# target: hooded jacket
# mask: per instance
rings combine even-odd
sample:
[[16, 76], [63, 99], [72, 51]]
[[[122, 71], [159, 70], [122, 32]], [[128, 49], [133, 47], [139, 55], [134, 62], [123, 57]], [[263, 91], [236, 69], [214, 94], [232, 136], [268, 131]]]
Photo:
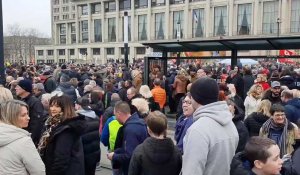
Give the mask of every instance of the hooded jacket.
[[86, 128], [86, 124], [83, 116], [73, 118], [67, 119], [54, 128], [50, 134], [49, 141], [45, 149], [44, 154], [42, 157], [46, 167], [46, 175], [84, 175], [84, 154], [81, 136]]
[[40, 157], [34, 145], [29, 133], [24, 130], [8, 124], [0, 123], [0, 163], [0, 174], [11, 175], [45, 175], [45, 166]]
[[184, 139], [184, 147], [183, 164], [182, 171], [183, 175], [229, 175], [231, 161], [235, 153], [239, 140], [239, 136], [236, 128], [232, 120], [232, 114], [230, 113], [228, 105], [223, 101], [213, 103], [200, 107], [193, 113], [194, 122], [188, 130]]
[[239, 152], [233, 157], [230, 168], [230, 175], [255, 175], [255, 173], [253, 173], [250, 163], [245, 157], [244, 153], [243, 152]]
[[124, 123], [123, 128], [122, 143], [122, 147], [115, 150], [113, 157], [113, 163], [118, 164], [120, 164], [122, 169], [123, 174], [126, 175], [128, 174], [128, 169], [131, 157], [135, 148], [140, 144], [148, 137], [147, 128], [145, 123], [143, 119], [140, 119], [137, 113], [135, 113]]
[[259, 134], [260, 129], [265, 122], [270, 118], [262, 113], [254, 112], [245, 119], [244, 123], [249, 133], [250, 138], [251, 137], [254, 136], [258, 136]]
[[162, 139], [158, 139], [150, 137], [148, 137], [145, 141], [136, 148], [131, 159], [129, 169], [129, 174], [132, 175], [177, 175], [180, 173], [182, 162], [181, 154], [176, 146], [174, 146], [173, 141], [169, 138]]
[[299, 122], [300, 116], [300, 100], [299, 98], [295, 98], [293, 99], [288, 101], [286, 105], [284, 106], [285, 110], [285, 112], [286, 116], [289, 121], [298, 125], [300, 124]]
[[77, 99], [77, 95], [74, 87], [68, 82], [62, 82], [64, 83], [60, 83], [56, 89], [55, 91], [60, 91], [67, 95], [71, 98], [74, 103], [75, 103]]

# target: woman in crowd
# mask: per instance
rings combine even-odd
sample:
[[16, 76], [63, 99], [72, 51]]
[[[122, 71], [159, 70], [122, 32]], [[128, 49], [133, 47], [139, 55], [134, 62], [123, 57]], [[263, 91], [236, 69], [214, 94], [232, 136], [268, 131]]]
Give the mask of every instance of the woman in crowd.
[[142, 118], [146, 120], [146, 118], [148, 115], [150, 111], [149, 112], [149, 108], [147, 100], [146, 100], [143, 98], [136, 98], [132, 100], [132, 105], [135, 106], [136, 110], [137, 108], [137, 112], [140, 118]]
[[245, 116], [246, 118], [252, 113], [256, 111], [257, 111], [257, 109], [261, 100], [262, 96], [263, 89], [261, 85], [259, 84], [254, 84], [250, 89], [247, 94], [247, 96], [244, 102], [245, 110]]
[[188, 82], [188, 80], [186, 76], [184, 71], [180, 71], [176, 77], [175, 76], [175, 80], [173, 86], [174, 90], [173, 93], [173, 97], [175, 101], [175, 105], [177, 109], [180, 100], [186, 93], [186, 89]]
[[235, 125], [237, 130], [239, 134], [239, 140], [238, 145], [236, 151], [236, 153], [244, 150], [244, 148], [249, 137], [249, 135], [248, 131], [243, 122], [244, 116], [244, 112], [238, 107], [236, 105], [233, 100], [229, 99], [227, 100], [226, 100], [229, 107], [229, 109], [233, 117], [233, 119], [232, 120]]
[[41, 138], [38, 146], [38, 150], [45, 164], [46, 168], [46, 175], [58, 175], [60, 174], [69, 175], [77, 174], [75, 175], [84, 175], [84, 156], [83, 147], [81, 139], [81, 136], [86, 126], [83, 115], [78, 118], [74, 112], [74, 108], [73, 103], [69, 96], [59, 94], [51, 98], [49, 105], [50, 110], [49, 111], [50, 115], [45, 124], [46, 129]]
[[257, 78], [254, 82], [256, 83], [254, 84], [260, 84], [262, 86], [263, 90], [264, 91], [268, 90], [270, 87], [270, 86], [267, 81], [267, 75], [263, 74], [259, 74], [258, 73]]
[[191, 96], [190, 93], [187, 93], [187, 94], [182, 102], [182, 105], [183, 113], [178, 119], [176, 123], [175, 132], [175, 137], [174, 135], [177, 145], [182, 154], [183, 152], [183, 139], [185, 135], [188, 128], [192, 125], [193, 121], [193, 114], [195, 110], [192, 106]]
[[182, 159], [181, 154], [177, 147], [173, 143], [171, 139], [166, 137], [167, 133], [167, 119], [165, 115], [158, 111], [153, 111], [155, 112], [151, 112], [147, 118], [147, 126], [148, 132], [150, 136], [141, 144], [137, 146], [133, 153], [130, 163], [129, 168], [129, 173], [127, 174], [134, 175], [149, 174], [153, 175], [157, 175], [161, 174], [166, 175], [178, 175], [180, 172], [182, 164]]
[[256, 112], [254, 112], [247, 117], [244, 122], [246, 127], [247, 127], [250, 137], [259, 135], [259, 131], [262, 125], [271, 117], [270, 110], [271, 106], [271, 102], [268, 100], [262, 100], [260, 103]]
[[95, 112], [98, 117], [102, 116], [102, 115], [104, 111], [104, 106], [102, 100], [103, 94], [101, 90], [92, 90], [90, 96], [90, 105], [91, 109]]
[[155, 102], [152, 94], [148, 85], [142, 85], [139, 90], [139, 94], [145, 99], [148, 101], [150, 110], [152, 112], [156, 110], [160, 110], [159, 104]]
[[9, 174], [28, 175], [26, 174], [35, 175], [45, 175], [45, 167], [34, 145], [29, 133], [25, 130], [21, 129], [27, 127], [30, 119], [28, 115], [28, 108], [27, 104], [21, 101], [15, 100], [9, 100], [11, 101], [2, 102], [0, 108], [0, 170], [0, 174]]
[[267, 137], [275, 141], [278, 146], [279, 146], [280, 150], [280, 155], [281, 157], [287, 154], [291, 154], [294, 150], [293, 145], [296, 143], [295, 140], [298, 139], [299, 132], [298, 134], [298, 127], [287, 119], [285, 114], [284, 107], [280, 104], [273, 104], [270, 111], [271, 113], [271, 118], [266, 121], [263, 125], [260, 130], [259, 136], [266, 137]]

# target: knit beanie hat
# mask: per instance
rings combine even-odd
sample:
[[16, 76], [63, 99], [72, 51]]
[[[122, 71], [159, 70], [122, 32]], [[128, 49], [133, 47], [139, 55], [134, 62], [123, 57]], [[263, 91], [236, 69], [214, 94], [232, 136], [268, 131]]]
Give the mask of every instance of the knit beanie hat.
[[32, 93], [32, 82], [29, 80], [20, 80], [18, 84], [18, 86], [19, 86], [26, 91], [30, 93]]
[[214, 79], [205, 77], [197, 80], [192, 84], [190, 92], [193, 99], [198, 103], [202, 105], [205, 105], [216, 102], [218, 101], [219, 89], [217, 82]]

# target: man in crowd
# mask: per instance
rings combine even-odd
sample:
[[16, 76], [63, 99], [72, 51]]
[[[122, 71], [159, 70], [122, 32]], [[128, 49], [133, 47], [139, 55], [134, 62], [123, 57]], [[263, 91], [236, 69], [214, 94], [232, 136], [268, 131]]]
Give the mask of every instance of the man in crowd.
[[34, 96], [32, 94], [32, 82], [29, 80], [21, 80], [16, 87], [16, 95], [29, 106], [29, 114], [30, 120], [27, 128], [23, 128], [25, 129], [29, 132], [31, 133], [31, 137], [35, 145], [37, 145], [39, 141], [43, 127], [44, 117], [43, 112], [44, 114], [44, 109], [42, 104], [40, 100], [39, 100]]
[[155, 102], [157, 102], [159, 104], [161, 112], [163, 110], [164, 106], [166, 103], [166, 93], [165, 88], [164, 90], [161, 86], [161, 80], [159, 78], [155, 78], [153, 84], [154, 84], [154, 88], [151, 91], [152, 94]]
[[289, 90], [283, 90], [281, 94], [281, 99], [284, 104], [287, 104], [283, 107], [285, 108], [285, 112], [287, 119], [291, 122], [298, 125], [299, 127], [300, 111], [300, 99], [298, 98], [293, 98], [293, 91]]
[[183, 145], [184, 150], [182, 171], [183, 175], [229, 175], [231, 161], [235, 153], [238, 144], [239, 138], [236, 128], [232, 120], [232, 116], [225, 101], [218, 101], [219, 90], [217, 82], [213, 79], [209, 78], [200, 78], [192, 84], [190, 92], [192, 97], [192, 104], [194, 109], [196, 109], [193, 115], [194, 117], [194, 122], [189, 129], [186, 134]]
[[278, 103], [282, 103], [280, 95], [281, 93], [281, 86], [279, 82], [277, 81], [273, 81], [271, 84], [271, 88], [265, 92], [264, 96], [263, 96], [262, 100], [266, 99], [270, 101], [273, 104]]
[[123, 125], [123, 133], [122, 148], [119, 148], [112, 152], [107, 155], [108, 159], [113, 161], [113, 165], [115, 163], [120, 164], [123, 175], [127, 175], [128, 174], [128, 170], [131, 157], [135, 148], [140, 144], [146, 139], [148, 135], [147, 131], [147, 127], [143, 119], [140, 119], [137, 113], [136, 113], [132, 115], [130, 113], [130, 109], [129, 105], [125, 102], [119, 102], [115, 105], [114, 112], [115, 116], [119, 123]]

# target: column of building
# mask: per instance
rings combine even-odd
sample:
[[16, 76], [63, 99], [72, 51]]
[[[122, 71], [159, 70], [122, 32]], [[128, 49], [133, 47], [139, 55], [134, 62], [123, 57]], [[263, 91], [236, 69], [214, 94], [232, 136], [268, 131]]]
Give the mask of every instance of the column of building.
[[133, 56], [134, 58], [136, 54], [135, 53], [135, 49], [133, 45], [133, 44], [130, 43], [135, 42], [135, 15], [134, 16], [135, 12], [135, 3], [134, 5], [135, 1], [133, 0], [131, 0], [131, 9], [129, 15], [130, 17], [131, 15], [131, 27], [130, 25], [131, 33], [130, 31], [131, 37], [131, 41], [129, 41], [129, 51], [130, 49], [129, 54], [130, 52], [129, 56], [129, 60], [130, 62], [134, 61], [132, 59]]
[[[102, 0], [101, 5], [101, 12], [100, 10], [101, 16], [101, 25], [102, 41], [100, 42], [103, 42], [99, 45], [103, 46], [103, 44], [102, 44], [105, 40], [106, 35], [107, 36], [105, 32], [105, 30], [107, 27], [108, 26], [104, 24], [106, 24], [105, 21], [105, 17], [104, 19], [105, 13], [104, 3]], [[100, 47], [100, 61], [101, 59], [100, 63], [104, 63], [105, 57], [105, 49], [104, 47]]]

